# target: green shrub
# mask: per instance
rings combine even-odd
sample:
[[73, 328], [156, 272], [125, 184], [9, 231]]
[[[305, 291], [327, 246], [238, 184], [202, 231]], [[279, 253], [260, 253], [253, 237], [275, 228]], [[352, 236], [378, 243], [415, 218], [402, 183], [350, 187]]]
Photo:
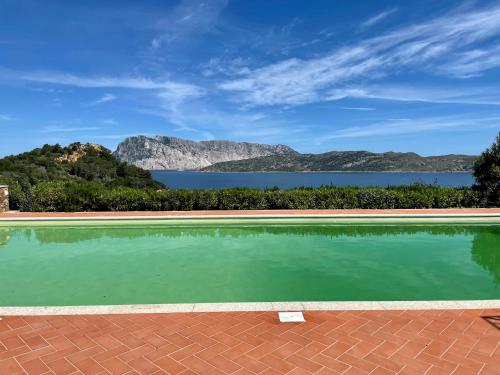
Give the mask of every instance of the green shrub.
[[66, 196], [65, 181], [53, 181], [51, 182], [45, 182], [37, 184], [33, 189], [33, 195], [32, 210], [37, 211], [56, 212], [65, 211], [68, 207], [66, 200]]
[[474, 175], [476, 179], [475, 189], [482, 193], [486, 204], [489, 206], [500, 207], [500, 132], [491, 147], [485, 150], [480, 156], [474, 164]]
[[340, 187], [326, 186], [318, 188], [297, 188], [289, 190], [262, 190], [246, 188], [238, 188], [215, 190], [136, 189], [122, 186], [111, 187], [95, 182], [53, 181], [39, 183], [27, 194], [18, 185], [12, 184], [14, 193], [12, 198], [15, 204], [25, 211], [127, 211], [150, 210], [156, 211], [223, 210], [288, 209], [392, 209], [470, 207], [481, 207], [484, 203], [480, 192], [470, 188], [450, 188], [428, 185], [395, 186], [386, 188], [374, 187]]
[[314, 190], [309, 190], [301, 188], [297, 189], [283, 191], [270, 191], [266, 192], [267, 197], [267, 208], [272, 209], [308, 209], [315, 208], [315, 195]]
[[397, 202], [396, 193], [392, 191], [387, 189], [377, 188], [371, 189], [360, 189], [357, 193], [357, 197], [358, 203], [356, 208], [369, 209], [389, 209], [398, 208]]
[[357, 190], [354, 188], [341, 188], [321, 187], [315, 191], [315, 207], [319, 209], [350, 209], [358, 207], [357, 202]]
[[267, 209], [266, 194], [263, 190], [244, 188], [233, 188], [231, 189], [221, 189], [218, 193], [218, 209], [223, 210], [250, 210]]
[[105, 196], [105, 206], [111, 211], [146, 211], [153, 210], [155, 206], [150, 198], [150, 195], [148, 191], [135, 189], [124, 187], [120, 187], [110, 190]]
[[163, 190], [152, 192], [151, 194], [155, 203], [154, 205], [155, 209], [169, 211], [186, 211], [193, 210], [194, 206], [194, 195], [192, 191], [186, 190], [172, 190]]
[[213, 189], [207, 190], [193, 190], [194, 200], [194, 210], [213, 210], [219, 208], [218, 203], [219, 202], [218, 191]]

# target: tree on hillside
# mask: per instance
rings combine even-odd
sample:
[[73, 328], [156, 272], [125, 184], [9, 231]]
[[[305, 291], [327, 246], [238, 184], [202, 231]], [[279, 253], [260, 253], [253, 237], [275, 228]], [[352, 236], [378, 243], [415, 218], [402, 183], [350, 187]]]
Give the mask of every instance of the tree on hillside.
[[476, 161], [474, 165], [474, 175], [476, 179], [476, 183], [475, 187], [482, 192], [487, 200], [487, 204], [490, 206], [500, 207], [500, 132], [492, 146], [484, 151]]

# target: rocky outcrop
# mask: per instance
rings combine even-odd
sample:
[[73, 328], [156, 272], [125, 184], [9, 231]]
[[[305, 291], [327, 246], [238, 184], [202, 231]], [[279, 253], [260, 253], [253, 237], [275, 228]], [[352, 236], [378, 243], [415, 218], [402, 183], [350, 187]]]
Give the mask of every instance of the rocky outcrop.
[[158, 136], [152, 138], [144, 136], [136, 136], [127, 138], [119, 144], [113, 155], [119, 159], [147, 170], [197, 170], [211, 165], [215, 163], [276, 155], [289, 155], [298, 153], [286, 145], [272, 145], [249, 143], [242, 143], [227, 141], [203, 141], [197, 142], [174, 137]]
[[8, 187], [4, 185], [0, 185], [0, 212], [5, 212], [9, 211], [9, 194]]
[[62, 155], [62, 156], [55, 159], [60, 162], [66, 161], [70, 163], [74, 163], [87, 154], [91, 150], [99, 152], [104, 152], [105, 148], [102, 146], [97, 144], [93, 144], [87, 143], [89, 144], [77, 144], [71, 145], [72, 150], [71, 153]]

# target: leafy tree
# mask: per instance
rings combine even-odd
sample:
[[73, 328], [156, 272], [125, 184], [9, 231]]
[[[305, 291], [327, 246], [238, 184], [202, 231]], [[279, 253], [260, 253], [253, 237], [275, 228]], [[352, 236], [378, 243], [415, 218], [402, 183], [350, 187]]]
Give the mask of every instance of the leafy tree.
[[492, 146], [484, 151], [477, 160], [474, 165], [474, 175], [476, 179], [476, 183], [475, 188], [481, 192], [482, 192], [486, 200], [487, 205], [499, 207], [500, 205], [500, 132]]

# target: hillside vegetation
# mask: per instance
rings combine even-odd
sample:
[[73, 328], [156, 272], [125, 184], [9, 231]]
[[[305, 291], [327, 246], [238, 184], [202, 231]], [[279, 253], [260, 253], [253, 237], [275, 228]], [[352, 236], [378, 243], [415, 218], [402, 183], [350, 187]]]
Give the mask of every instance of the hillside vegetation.
[[263, 190], [245, 188], [194, 190], [180, 190], [168, 189], [160, 183], [153, 180], [149, 172], [119, 161], [104, 146], [76, 143], [66, 147], [47, 145], [29, 152], [0, 159], [0, 182], [10, 185], [10, 208], [26, 211], [127, 211], [150, 210], [234, 210], [269, 209], [369, 209], [477, 207], [500, 207], [500, 134], [493, 145], [483, 153], [474, 165], [476, 183], [473, 187], [451, 188], [429, 185], [394, 186], [385, 188], [373, 187], [345, 187], [325, 186], [318, 188], [298, 188], [287, 190], [275, 188]]
[[448, 155], [423, 157], [415, 153], [400, 153], [396, 152], [374, 153], [363, 151], [334, 151], [320, 154], [298, 154], [274, 155], [242, 160], [222, 162], [214, 164], [202, 169], [204, 171], [239, 172], [262, 171], [381, 171], [399, 172], [414, 171], [441, 171], [460, 172], [471, 171], [476, 157], [465, 155]]
[[152, 179], [150, 172], [117, 160], [109, 150], [100, 145], [75, 143], [65, 147], [58, 145], [46, 145], [28, 152], [13, 156], [8, 156], [0, 160], [0, 183], [9, 185], [11, 197], [10, 204], [12, 209], [31, 210], [33, 190], [38, 184], [51, 181], [91, 182], [107, 188], [119, 187], [159, 189], [164, 188], [163, 184]]

